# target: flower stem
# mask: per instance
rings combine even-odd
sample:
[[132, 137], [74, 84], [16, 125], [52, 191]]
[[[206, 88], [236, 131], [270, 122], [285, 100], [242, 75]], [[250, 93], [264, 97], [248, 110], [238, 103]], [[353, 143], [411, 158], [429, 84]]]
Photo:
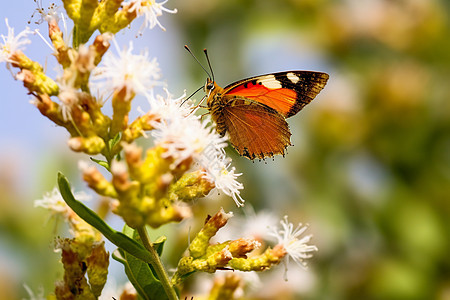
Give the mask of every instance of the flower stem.
[[165, 270], [160, 258], [157, 252], [150, 241], [146, 230], [144, 226], [137, 228], [138, 233], [145, 248], [149, 251], [152, 258], [152, 262], [151, 264], [155, 271], [167, 295], [169, 300], [178, 300], [178, 297], [166, 271]]

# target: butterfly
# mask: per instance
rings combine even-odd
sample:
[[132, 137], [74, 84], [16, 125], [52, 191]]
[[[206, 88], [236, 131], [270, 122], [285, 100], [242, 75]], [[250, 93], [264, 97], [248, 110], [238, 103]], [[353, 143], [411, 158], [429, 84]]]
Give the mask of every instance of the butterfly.
[[[252, 160], [261, 159], [279, 154], [284, 156], [286, 148], [291, 145], [290, 139], [291, 133], [286, 119], [298, 113], [302, 108], [313, 100], [324, 87], [329, 79], [329, 75], [323, 72], [305, 71], [290, 71], [267, 74], [243, 79], [230, 84], [223, 88], [218, 85], [206, 70], [202, 67], [209, 76], [203, 88], [206, 94], [207, 109], [216, 125], [216, 131], [222, 136], [228, 133], [229, 141], [239, 154]], [[212, 74], [212, 68], [205, 48], [204, 51]]]

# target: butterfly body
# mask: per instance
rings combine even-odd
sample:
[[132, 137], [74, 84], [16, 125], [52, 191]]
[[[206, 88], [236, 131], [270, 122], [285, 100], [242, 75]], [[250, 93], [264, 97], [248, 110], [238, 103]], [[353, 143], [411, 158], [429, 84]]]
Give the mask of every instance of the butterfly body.
[[247, 157], [252, 160], [256, 158], [261, 159], [278, 154], [284, 155], [287, 146], [291, 145], [289, 127], [285, 119], [298, 113], [306, 104], [310, 103], [323, 88], [329, 77], [327, 73], [307, 71], [289, 71], [262, 75], [241, 80], [222, 88], [215, 83], [212, 79], [208, 78], [204, 88], [207, 98], [207, 105], [213, 120], [216, 124], [216, 131], [223, 136], [228, 132], [230, 142], [240, 155]]

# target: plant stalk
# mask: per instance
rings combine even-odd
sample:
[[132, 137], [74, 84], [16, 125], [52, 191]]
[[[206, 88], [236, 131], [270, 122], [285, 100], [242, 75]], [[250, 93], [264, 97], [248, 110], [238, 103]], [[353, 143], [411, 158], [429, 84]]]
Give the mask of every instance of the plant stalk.
[[178, 297], [172, 284], [166, 271], [165, 270], [161, 260], [157, 252], [150, 241], [146, 230], [144, 226], [137, 228], [138, 233], [144, 246], [149, 252], [151, 256], [151, 260], [152, 260], [151, 264], [157, 274], [157, 276], [161, 283], [167, 295], [170, 300], [178, 300]]

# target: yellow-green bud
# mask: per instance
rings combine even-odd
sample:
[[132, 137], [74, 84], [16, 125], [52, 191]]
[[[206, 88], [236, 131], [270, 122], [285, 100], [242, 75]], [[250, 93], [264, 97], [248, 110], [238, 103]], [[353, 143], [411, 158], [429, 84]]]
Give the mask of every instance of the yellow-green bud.
[[158, 201], [159, 209], [153, 210], [151, 214], [147, 215], [146, 224], [154, 228], [157, 228], [162, 225], [166, 224], [170, 222], [179, 222], [184, 219], [190, 217], [192, 214], [190, 207], [177, 206], [169, 203], [164, 204], [164, 201]]
[[278, 245], [273, 249], [269, 248], [262, 254], [256, 257], [248, 258], [234, 258], [229, 262], [229, 266], [236, 270], [245, 271], [263, 271], [270, 268], [274, 265], [278, 265], [286, 254], [286, 251], [282, 245]]
[[132, 122], [128, 127], [128, 128], [124, 130], [122, 136], [122, 140], [128, 143], [132, 142], [136, 139], [142, 136], [144, 131], [152, 130], [153, 126], [151, 125], [152, 121], [155, 121], [159, 119], [159, 116], [155, 115], [151, 113], [148, 113], [144, 115], [139, 117]]
[[[122, 6], [122, 9], [117, 11], [113, 14], [111, 14], [112, 8], [111, 11], [104, 11], [109, 16], [99, 24], [99, 29], [101, 33], [107, 32], [116, 33], [122, 29], [128, 26], [137, 16], [136, 10], [130, 11], [130, 4]], [[106, 6], [105, 4], [105, 8], [107, 8]], [[113, 6], [110, 7], [114, 8]], [[118, 0], [113, 0], [116, 1]]]
[[186, 173], [175, 183], [170, 186], [168, 191], [171, 201], [181, 201], [186, 202], [191, 201], [195, 199], [200, 198], [205, 196], [215, 187], [213, 183], [206, 179], [201, 171], [195, 171], [197, 172]]
[[113, 185], [108, 181], [104, 177], [95, 167], [88, 167], [83, 165], [82, 168], [83, 175], [83, 179], [88, 185], [91, 188], [99, 194], [105, 196], [117, 199], [118, 195]]
[[101, 112], [101, 104], [93, 97], [90, 94], [82, 92], [83, 93], [78, 93], [78, 99], [79, 107], [83, 108], [84, 111], [89, 115], [89, 119], [87, 119], [89, 125], [86, 131], [90, 132], [94, 131], [97, 135], [103, 138], [107, 138], [111, 120], [109, 117], [105, 115]]
[[34, 102], [35, 106], [38, 108], [42, 115], [46, 116], [48, 118], [56, 124], [65, 127], [72, 136], [76, 136], [78, 133], [77, 129], [74, 127], [73, 123], [68, 120], [64, 120], [60, 107], [58, 104], [50, 99], [49, 95], [41, 94], [36, 99]]
[[253, 239], [244, 238], [240, 238], [238, 239], [230, 242], [228, 246], [230, 251], [235, 258], [247, 258], [246, 254], [260, 247], [261, 243]]
[[30, 92], [34, 92], [38, 94], [47, 94], [51, 96], [58, 94], [59, 89], [56, 83], [50, 78], [46, 76], [43, 72], [43, 68], [39, 63], [35, 62], [30, 59], [21, 51], [17, 50], [11, 55], [10, 60], [14, 61], [12, 65], [21, 69], [21, 72], [17, 76], [17, 78], [23, 81], [25, 86]]
[[49, 36], [56, 51], [55, 55], [58, 61], [62, 66], [65, 70], [70, 64], [70, 60], [68, 54], [69, 47], [66, 44], [63, 38], [63, 34], [60, 29], [56, 19], [52, 19], [49, 23]]
[[191, 243], [189, 247], [190, 255], [195, 258], [203, 256], [206, 252], [209, 245], [209, 240], [216, 234], [219, 229], [225, 225], [230, 217], [232, 217], [232, 212], [228, 213], [227, 215], [224, 211], [222, 207], [219, 212], [209, 219], [204, 226]]
[[127, 128], [128, 122], [128, 115], [131, 108], [131, 101], [135, 96], [134, 92], [131, 91], [125, 86], [119, 90], [115, 90], [112, 101], [113, 113], [112, 123], [111, 124], [110, 135], [113, 136]]
[[39, 72], [33, 73], [31, 70], [24, 69], [15, 77], [20, 80], [21, 80], [26, 88], [31, 92], [39, 94], [43, 94], [54, 95], [58, 94], [59, 89], [56, 83], [51, 79], [44, 74], [45, 73]]
[[74, 137], [70, 139], [69, 138], [68, 144], [71, 149], [76, 152], [83, 152], [88, 154], [93, 155], [101, 153], [105, 146], [104, 142], [100, 137], [96, 136], [87, 137], [83, 137], [77, 136], [79, 137]]

